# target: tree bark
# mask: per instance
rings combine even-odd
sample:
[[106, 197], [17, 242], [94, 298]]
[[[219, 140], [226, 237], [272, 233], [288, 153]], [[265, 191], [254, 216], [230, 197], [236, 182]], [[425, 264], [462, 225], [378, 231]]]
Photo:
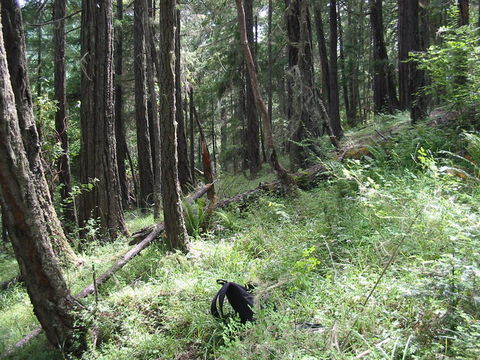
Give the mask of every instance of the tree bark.
[[273, 5], [272, 0], [269, 0], [268, 5], [268, 39], [267, 37], [268, 45], [268, 86], [268, 115], [270, 120], [272, 120], [273, 112], [273, 64], [272, 41], [272, 31]]
[[176, 109], [177, 134], [178, 148], [178, 174], [180, 186], [183, 192], [185, 192], [193, 186], [192, 177], [189, 165], [187, 145], [185, 129], [185, 121], [183, 113], [181, 70], [181, 41], [180, 37], [181, 21], [181, 15], [180, 10], [176, 9], [175, 50], [175, 65]]
[[374, 113], [393, 113], [398, 107], [398, 103], [391, 66], [390, 66], [384, 39], [383, 14], [383, 8], [382, 4], [383, 0], [370, 0], [370, 16], [373, 44], [373, 82], [374, 104]]
[[73, 200], [71, 196], [72, 189], [69, 156], [69, 147], [67, 130], [68, 128], [68, 121], [66, 109], [66, 91], [65, 52], [65, 29], [66, 3], [64, 0], [55, 0], [54, 11], [54, 45], [55, 51], [54, 74], [55, 99], [57, 102], [57, 110], [55, 114], [55, 125], [57, 136], [57, 141], [61, 144], [62, 152], [57, 161], [57, 166], [59, 178], [59, 182], [61, 186], [60, 193], [64, 220], [66, 221], [66, 229], [71, 233], [77, 225], [77, 218]]
[[315, 90], [314, 80], [310, 17], [308, 3], [304, 1], [292, 0], [286, 0], [287, 10], [287, 32], [289, 39], [289, 74], [291, 78], [293, 86], [292, 92], [293, 104], [293, 118], [291, 119], [293, 132], [291, 137], [290, 154], [292, 169], [304, 168], [308, 166], [311, 159], [311, 155], [315, 155], [316, 151], [313, 145], [308, 143], [301, 143], [321, 134], [319, 123], [321, 118], [320, 114], [316, 112], [316, 103], [322, 99], [317, 99], [317, 93]]
[[[162, 171], [161, 162], [161, 156], [162, 148], [161, 144], [160, 121], [160, 116], [159, 112], [160, 106], [159, 102], [154, 104], [157, 106], [157, 115], [152, 118], [153, 134], [154, 143], [153, 145], [154, 153], [152, 157], [154, 160], [154, 218], [159, 219], [161, 214], [162, 194], [162, 186], [161, 184], [162, 180], [161, 175]], [[161, 71], [160, 64], [155, 44], [154, 33], [154, 27], [152, 22], [149, 28], [150, 47], [149, 48], [151, 59], [156, 75], [156, 80], [159, 87], [160, 87]], [[150, 94], [156, 93], [155, 85]]]
[[[150, 110], [149, 115], [150, 138], [152, 151], [152, 157], [154, 177], [153, 193], [154, 211], [154, 218], [159, 219], [161, 211], [160, 207], [161, 201], [161, 166], [160, 162], [161, 156], [161, 146], [160, 141], [161, 137], [160, 132], [160, 125], [158, 99], [156, 85], [158, 76], [155, 75], [156, 63], [156, 52], [153, 28], [153, 18], [151, 18], [152, 23], [148, 24], [147, 29], [147, 40], [146, 44], [147, 52], [147, 84], [148, 86]], [[153, 14], [153, 10], [148, 12]]]
[[80, 173], [80, 180], [83, 184], [94, 183], [94, 187], [81, 195], [79, 206], [79, 221], [82, 228], [86, 226], [89, 219], [100, 219], [101, 230], [111, 238], [127, 233], [120, 196], [121, 192], [118, 174], [114, 126], [113, 69], [112, 65], [113, 49], [113, 33], [112, 0], [106, 0], [98, 3], [87, 0], [82, 0], [81, 48], [81, 57], [83, 61], [83, 68], [81, 79], [82, 98], [80, 112], [81, 128]]
[[[122, 206], [125, 210], [129, 204], [129, 193], [126, 173], [125, 162], [127, 159], [127, 153], [128, 151], [125, 132], [125, 128], [123, 116], [123, 87], [122, 83], [123, 69], [123, 26], [119, 25], [115, 32], [115, 45], [114, 49], [115, 73], [114, 81], [115, 87], [115, 131], [116, 147], [117, 163], [121, 193]], [[116, 7], [117, 5], [116, 19], [121, 23], [123, 20], [123, 0], [117, 0]], [[134, 169], [132, 169], [132, 176], [134, 176]]]
[[[46, 332], [49, 342], [56, 347], [69, 351], [74, 351], [74, 344], [73, 333], [76, 316], [74, 312], [78, 307], [76, 301], [70, 294], [53, 250], [50, 240], [50, 232], [45, 217], [46, 213], [42, 205], [43, 199], [39, 199], [38, 192], [34, 187], [38, 185], [31, 170], [31, 166], [26, 155], [27, 150], [23, 142], [15, 105], [15, 101], [8, 69], [1, 24], [0, 27], [0, 200], [2, 208], [6, 209], [6, 221], [15, 253], [35, 314]], [[32, 132], [36, 126], [32, 124]]]
[[138, 157], [138, 168], [140, 183], [140, 208], [145, 212], [152, 202], [154, 179], [152, 164], [152, 153], [151, 149], [149, 123], [147, 113], [147, 79], [146, 72], [147, 62], [146, 43], [147, 19], [148, 13], [147, 0], [134, 0], [134, 51], [135, 93], [135, 111]]
[[424, 71], [418, 69], [416, 61], [408, 61], [410, 52], [420, 51], [424, 47], [423, 40], [420, 33], [419, 20], [419, 15], [420, 9], [418, 0], [406, 1], [399, 1], [399, 69], [400, 101], [400, 109], [411, 110], [411, 118], [413, 123], [426, 115], [425, 97], [417, 93], [424, 84], [425, 80]]
[[329, 110], [331, 128], [335, 137], [339, 140], [343, 135], [343, 131], [341, 126], [339, 108], [339, 99], [338, 76], [337, 61], [338, 57], [337, 52], [338, 34], [337, 19], [336, 0], [331, 0], [330, 3], [330, 62], [329, 70], [330, 69], [329, 83], [330, 89], [330, 112]]
[[459, 18], [458, 23], [459, 21], [459, 26], [469, 25], [469, 0], [458, 0]]
[[193, 97], [193, 88], [191, 88], [191, 101], [193, 105], [193, 114], [196, 122], [200, 137], [199, 146], [200, 144], [200, 149], [199, 153], [201, 157], [201, 160], [203, 168], [203, 174], [205, 178], [205, 182], [212, 184], [207, 193], [210, 204], [209, 208], [215, 205], [218, 199], [217, 199], [215, 191], [214, 182], [214, 172], [212, 168], [212, 163], [210, 153], [208, 149], [206, 137], [204, 132], [196, 109], [194, 104]]
[[15, 0], [2, 0], [1, 14], [6, 53], [11, 84], [14, 92], [17, 112], [17, 117], [31, 172], [34, 176], [33, 180], [36, 185], [34, 189], [43, 212], [44, 219], [55, 253], [63, 263], [78, 264], [80, 261], [74, 253], [67, 240], [52, 203], [52, 199], [46, 179], [42, 163], [41, 145], [34, 117], [32, 99], [27, 72], [27, 64], [25, 56], [25, 43], [23, 30], [21, 10]]
[[320, 7], [317, 2], [314, 9], [315, 15], [314, 13], [317, 34], [317, 38], [318, 48], [320, 58], [322, 79], [322, 89], [328, 102], [329, 107], [330, 109], [330, 69], [326, 45], [326, 41], [323, 24], [322, 12]]
[[160, 130], [162, 138], [162, 147], [161, 156], [162, 172], [161, 176], [162, 182], [162, 193], [164, 217], [168, 242], [170, 249], [178, 249], [186, 252], [188, 239], [183, 216], [183, 211], [180, 202], [180, 196], [181, 192], [178, 180], [178, 168], [177, 135], [175, 116], [175, 60], [174, 56], [175, 52], [175, 0], [165, 0], [160, 2], [160, 48], [161, 50], [159, 58], [160, 62], [160, 113], [162, 117], [160, 124]]
[[346, 64], [345, 51], [345, 44], [342, 23], [340, 7], [340, 3], [338, 1], [337, 6], [338, 29], [339, 41], [339, 53], [340, 69], [342, 77], [341, 81], [343, 97], [344, 102], [345, 112], [347, 116], [347, 123], [350, 125], [355, 125], [355, 119], [351, 119], [348, 114], [351, 114], [349, 92], [347, 84], [348, 84], [346, 69], [345, 62]]
[[399, 22], [398, 26], [399, 30], [398, 52], [399, 70], [399, 104], [401, 110], [409, 110], [411, 107], [411, 98], [410, 79], [412, 75], [411, 73], [413, 69], [412, 64], [408, 62], [409, 54], [410, 51], [414, 50], [415, 40], [415, 33], [418, 32], [418, 0], [406, 1], [398, 0]]
[[[261, 168], [260, 153], [259, 130], [258, 117], [255, 105], [255, 99], [252, 87], [252, 82], [248, 70], [244, 68], [245, 88], [245, 109], [246, 125], [245, 140], [246, 151], [245, 149], [247, 166], [252, 177], [256, 176]], [[253, 0], [244, 0], [245, 17], [247, 37], [250, 49], [255, 49], [254, 35], [253, 4]], [[253, 50], [251, 55], [255, 55]]]
[[[425, 70], [420, 69], [416, 61], [412, 63], [412, 75], [411, 82], [412, 100], [411, 117], [412, 123], [416, 123], [418, 121], [428, 116], [428, 96], [424, 93], [423, 89], [427, 81], [427, 76]], [[418, 17], [418, 31], [415, 37], [415, 47], [414, 51], [419, 52], [423, 52], [428, 48], [429, 28], [430, 24], [428, 18], [429, 18], [428, 13], [425, 7], [419, 4]], [[425, 0], [424, 5], [428, 4], [428, 0]]]
[[190, 126], [189, 130], [190, 140], [190, 165], [191, 169], [192, 181], [195, 181], [195, 139], [194, 135], [195, 129], [194, 110], [193, 93], [193, 89], [190, 89], [189, 94], [189, 114]]
[[288, 172], [279, 162], [274, 143], [272, 130], [271, 126], [271, 122], [268, 116], [268, 111], [260, 91], [254, 61], [248, 42], [246, 30], [245, 14], [242, 0], [236, 0], [237, 11], [239, 22], [241, 43], [246, 63], [249, 73], [257, 109], [260, 113], [262, 121], [263, 133], [265, 140], [266, 149], [269, 162], [273, 170], [275, 171], [285, 190], [293, 185], [294, 181]]

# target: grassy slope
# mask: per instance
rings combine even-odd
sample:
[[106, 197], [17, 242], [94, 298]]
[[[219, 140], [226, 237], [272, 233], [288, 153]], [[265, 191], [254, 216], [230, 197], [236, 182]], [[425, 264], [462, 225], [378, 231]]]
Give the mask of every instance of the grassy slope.
[[[371, 149], [373, 155], [362, 162], [331, 163], [333, 178], [316, 189], [291, 199], [265, 197], [241, 212], [235, 209], [220, 214], [212, 232], [194, 240], [189, 255], [166, 254], [160, 243], [153, 245], [123, 269], [101, 290], [98, 306], [89, 298], [89, 310], [86, 314], [89, 324], [98, 322], [103, 334], [103, 344], [96, 348], [91, 346], [84, 359], [353, 359], [362, 352], [367, 359], [480, 359], [480, 320], [478, 287], [480, 248], [480, 192], [477, 184], [442, 174], [439, 170], [438, 149], [454, 150], [462, 145], [450, 131], [419, 127], [407, 131], [384, 146]], [[250, 282], [258, 284], [258, 293], [276, 307], [275, 311], [268, 305], [258, 312], [255, 325], [241, 327], [232, 319], [223, 324], [209, 315], [209, 302], [218, 289], [215, 281], [218, 277], [241, 283]], [[0, 350], [20, 338], [23, 333], [36, 325], [22, 286], [16, 286], [0, 294]], [[106, 246], [94, 245], [84, 254], [87, 264], [84, 268], [67, 271], [67, 277], [75, 291], [91, 279], [91, 264], [95, 264], [98, 274], [126, 248], [124, 239]], [[15, 355], [19, 359], [45, 359], [62, 358], [60, 354], [47, 352], [44, 339], [40, 338]], [[397, 245], [401, 250], [366, 306], [361, 305]], [[222, 182], [226, 194], [255, 186], [258, 182], [241, 181], [238, 177], [225, 177]], [[7, 255], [0, 259], [1, 279], [14, 273], [15, 265]], [[306, 322], [322, 324], [319, 329], [303, 329], [298, 325]], [[129, 223], [135, 228], [152, 220], [136, 218]], [[420, 147], [426, 148], [426, 155], [418, 154]], [[342, 343], [350, 331], [348, 344]]]

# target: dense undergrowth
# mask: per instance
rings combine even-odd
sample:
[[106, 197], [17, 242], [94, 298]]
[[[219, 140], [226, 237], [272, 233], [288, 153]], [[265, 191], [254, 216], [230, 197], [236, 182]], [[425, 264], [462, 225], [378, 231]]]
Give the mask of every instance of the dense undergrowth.
[[[266, 196], [242, 209], [232, 208], [217, 214], [211, 230], [193, 239], [188, 255], [167, 253], [159, 241], [133, 260], [100, 290], [97, 303], [93, 297], [86, 300], [85, 320], [93, 334], [101, 333], [96, 345], [91, 341], [83, 359], [426, 359], [480, 359], [480, 204], [479, 172], [480, 148], [472, 135], [464, 135], [456, 128], [419, 125], [414, 128], [404, 127], [381, 144], [371, 145], [362, 160], [327, 161], [332, 177], [316, 188], [292, 198]], [[210, 300], [219, 288], [214, 281], [219, 278], [241, 283], [254, 282], [263, 308], [257, 310], [255, 323], [242, 327], [233, 318], [221, 323], [209, 314]], [[0, 353], [37, 325], [23, 286], [15, 285], [0, 293]], [[124, 238], [110, 244], [93, 243], [83, 253], [86, 263], [83, 269], [66, 269], [66, 276], [74, 293], [92, 280], [92, 264], [98, 275], [128, 247]], [[11, 357], [21, 359], [62, 359], [60, 352], [49, 350], [42, 336]], [[219, 188], [226, 194], [254, 187], [259, 181], [224, 175]], [[16, 266], [10, 254], [3, 252], [0, 261], [1, 281], [16, 273]], [[130, 227], [138, 228], [153, 220], [131, 215]], [[385, 273], [366, 305], [364, 301], [384, 269]]]

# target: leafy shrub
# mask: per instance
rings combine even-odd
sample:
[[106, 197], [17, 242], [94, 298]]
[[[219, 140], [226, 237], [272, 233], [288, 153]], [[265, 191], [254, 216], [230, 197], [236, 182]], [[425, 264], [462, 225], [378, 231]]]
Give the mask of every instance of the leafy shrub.
[[[440, 28], [437, 34], [440, 39], [439, 45], [431, 45], [426, 53], [417, 54], [413, 57], [420, 62], [420, 67], [427, 71], [432, 82], [423, 89], [428, 93], [432, 95], [450, 108], [464, 115], [478, 116], [480, 104], [480, 47], [478, 41], [478, 29], [472, 26], [465, 26], [459, 27], [454, 20], [450, 25]], [[452, 8], [450, 15], [452, 19], [457, 19], [457, 13]]]

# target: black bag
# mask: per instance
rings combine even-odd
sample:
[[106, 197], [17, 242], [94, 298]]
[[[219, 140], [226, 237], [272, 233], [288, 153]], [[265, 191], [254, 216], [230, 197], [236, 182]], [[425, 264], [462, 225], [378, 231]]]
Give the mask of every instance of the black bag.
[[[254, 286], [248, 285], [245, 287], [235, 283], [219, 279], [217, 281], [222, 287], [212, 300], [211, 305], [211, 314], [215, 317], [224, 318], [223, 309], [223, 305], [225, 297], [226, 296], [233, 309], [240, 317], [241, 323], [245, 323], [248, 321], [254, 321], [253, 314], [254, 295], [251, 292]], [[217, 310], [217, 300], [219, 305]]]

